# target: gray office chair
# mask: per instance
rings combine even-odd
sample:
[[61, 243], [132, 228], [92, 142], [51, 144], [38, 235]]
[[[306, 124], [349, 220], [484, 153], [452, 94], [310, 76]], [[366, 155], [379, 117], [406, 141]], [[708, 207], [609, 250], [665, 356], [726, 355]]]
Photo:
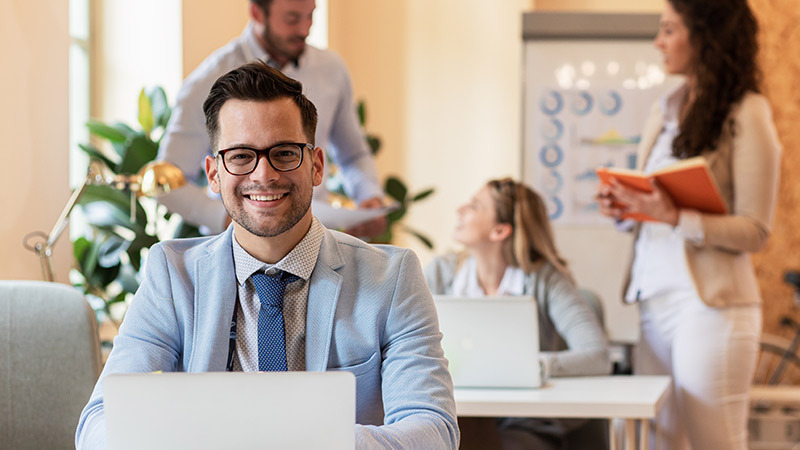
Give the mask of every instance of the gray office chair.
[[20, 450], [31, 449], [74, 449], [74, 435], [81, 410], [87, 402], [101, 369], [100, 350], [94, 313], [80, 292], [66, 285], [49, 282], [23, 281], [0, 281], [0, 448]]

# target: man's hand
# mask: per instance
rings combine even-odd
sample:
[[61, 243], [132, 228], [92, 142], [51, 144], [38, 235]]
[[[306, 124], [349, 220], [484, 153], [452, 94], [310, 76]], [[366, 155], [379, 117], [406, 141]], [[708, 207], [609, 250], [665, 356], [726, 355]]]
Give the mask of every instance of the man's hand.
[[[600, 212], [619, 221], [623, 213], [643, 213], [661, 222], [676, 226], [680, 215], [672, 200], [666, 192], [659, 186], [655, 180], [650, 180], [652, 192], [647, 193], [625, 187], [612, 177], [611, 184], [602, 186], [598, 189], [597, 200]], [[619, 207], [621, 203], [625, 207]]]
[[[386, 216], [382, 216], [357, 225], [346, 230], [345, 232], [354, 236], [359, 237], [369, 238], [377, 236], [381, 234], [385, 231], [387, 224]], [[359, 206], [360, 208], [369, 209], [374, 209], [384, 207], [383, 201], [378, 197], [373, 197], [362, 202]]]

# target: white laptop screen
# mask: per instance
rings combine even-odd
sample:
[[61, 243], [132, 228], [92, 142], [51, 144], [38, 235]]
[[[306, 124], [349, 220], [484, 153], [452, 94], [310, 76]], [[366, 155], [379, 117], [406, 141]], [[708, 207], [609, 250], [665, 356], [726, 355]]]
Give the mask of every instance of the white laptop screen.
[[317, 448], [353, 450], [355, 446], [355, 379], [350, 372], [283, 372], [229, 373], [212, 373], [117, 374], [106, 377], [103, 382], [108, 448], [112, 450], [137, 449], [177, 449], [266, 448], [299, 449]]
[[539, 387], [542, 383], [542, 374], [538, 356], [539, 350], [537, 303], [533, 297], [470, 297], [434, 296], [443, 338], [442, 343], [455, 387], [504, 387], [527, 388]]

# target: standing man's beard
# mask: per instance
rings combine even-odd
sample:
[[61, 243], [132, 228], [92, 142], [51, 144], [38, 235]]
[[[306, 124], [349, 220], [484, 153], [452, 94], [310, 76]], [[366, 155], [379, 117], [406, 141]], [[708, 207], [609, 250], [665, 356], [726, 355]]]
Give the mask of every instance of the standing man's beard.
[[289, 44], [296, 44], [305, 43], [305, 38], [303, 37], [294, 36], [289, 38], [281, 38], [277, 37], [271, 33], [269, 26], [265, 24], [262, 38], [267, 44], [269, 49], [280, 54], [276, 55], [270, 55], [274, 57], [284, 57], [289, 60], [295, 60], [299, 58], [305, 49], [305, 44], [298, 51], [290, 49]]

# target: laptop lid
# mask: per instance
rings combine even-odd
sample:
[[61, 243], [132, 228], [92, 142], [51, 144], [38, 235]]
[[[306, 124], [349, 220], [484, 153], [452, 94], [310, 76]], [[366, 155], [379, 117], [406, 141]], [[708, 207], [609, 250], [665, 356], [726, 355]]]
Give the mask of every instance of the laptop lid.
[[539, 331], [536, 299], [529, 296], [474, 297], [434, 296], [441, 330], [443, 334], [442, 346], [449, 363], [449, 367], [455, 387], [480, 387], [531, 388], [540, 387], [543, 380], [538, 356], [539, 350]]
[[323, 448], [341, 450], [353, 450], [355, 446], [355, 378], [350, 372], [336, 372], [168, 373], [128, 374], [114, 374], [105, 378], [103, 384], [108, 446], [110, 450], [144, 449], [159, 450], [186, 448], [197, 449], [243, 449], [266, 448], [295, 449]]

